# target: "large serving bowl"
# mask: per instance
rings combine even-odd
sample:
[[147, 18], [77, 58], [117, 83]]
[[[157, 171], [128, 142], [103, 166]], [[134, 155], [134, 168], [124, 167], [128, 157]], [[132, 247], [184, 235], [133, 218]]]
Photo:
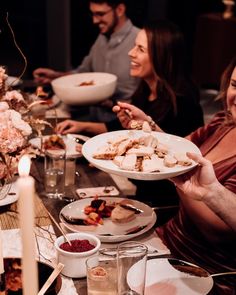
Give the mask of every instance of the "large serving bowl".
[[95, 246], [93, 249], [87, 251], [81, 252], [72, 252], [66, 251], [60, 248], [60, 245], [64, 243], [65, 241], [64, 237], [62, 236], [58, 237], [55, 242], [55, 247], [57, 251], [57, 259], [59, 264], [59, 262], [65, 265], [61, 273], [65, 275], [66, 276], [73, 278], [81, 278], [86, 276], [86, 260], [91, 257], [94, 256], [98, 255], [98, 252], [100, 248], [101, 244], [100, 240], [94, 235], [85, 233], [69, 233], [68, 235], [67, 233], [67, 237], [70, 241], [73, 240], [88, 240], [91, 244]]
[[80, 73], [69, 75], [64, 76], [56, 79], [51, 82], [54, 91], [58, 98], [66, 104], [71, 105], [85, 105], [94, 104], [102, 101], [112, 96], [115, 90], [117, 81], [117, 77], [114, 75], [109, 73], [95, 72], [89, 73]]

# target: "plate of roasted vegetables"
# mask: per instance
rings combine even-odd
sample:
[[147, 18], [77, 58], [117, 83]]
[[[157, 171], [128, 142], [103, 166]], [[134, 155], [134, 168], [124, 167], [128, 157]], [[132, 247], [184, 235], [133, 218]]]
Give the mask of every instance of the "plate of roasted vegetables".
[[103, 242], [115, 242], [124, 241], [140, 235], [152, 228], [156, 221], [156, 215], [152, 208], [145, 204], [136, 200], [116, 197], [95, 197], [93, 198], [89, 198], [78, 200], [63, 207], [59, 215], [60, 221], [70, 230], [74, 232], [87, 232], [95, 234]]

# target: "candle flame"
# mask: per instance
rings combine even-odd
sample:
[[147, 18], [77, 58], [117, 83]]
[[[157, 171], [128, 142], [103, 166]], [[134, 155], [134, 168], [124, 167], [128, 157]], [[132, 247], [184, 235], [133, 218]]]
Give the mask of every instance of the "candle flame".
[[28, 176], [30, 171], [31, 161], [28, 155], [24, 155], [20, 158], [18, 166], [18, 171], [20, 176]]

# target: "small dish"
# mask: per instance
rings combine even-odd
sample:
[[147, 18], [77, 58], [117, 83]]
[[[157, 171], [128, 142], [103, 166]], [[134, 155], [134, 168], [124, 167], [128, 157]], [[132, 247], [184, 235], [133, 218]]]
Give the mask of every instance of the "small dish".
[[86, 265], [85, 263], [88, 258], [94, 256], [98, 255], [101, 244], [100, 240], [94, 235], [85, 233], [70, 233], [66, 235], [68, 236], [67, 237], [70, 241], [75, 240], [88, 240], [91, 245], [96, 246], [92, 249], [87, 251], [81, 252], [72, 252], [66, 251], [60, 248], [60, 245], [64, 243], [65, 241], [64, 237], [62, 236], [58, 237], [55, 242], [55, 246], [57, 253], [57, 259], [59, 264], [59, 262], [65, 265], [61, 273], [66, 276], [73, 278], [81, 278], [86, 276]]
[[[15, 257], [5, 257], [4, 260], [4, 266], [6, 277], [6, 282], [7, 294], [13, 294], [18, 295], [22, 294], [22, 290], [21, 271], [22, 268], [21, 263], [21, 258]], [[38, 275], [39, 289], [41, 288], [48, 278], [53, 271], [53, 268], [49, 265], [45, 263], [37, 261], [38, 269]], [[46, 292], [45, 295], [55, 295], [59, 293], [61, 288], [62, 282], [61, 276], [59, 275], [56, 279], [51, 285]]]

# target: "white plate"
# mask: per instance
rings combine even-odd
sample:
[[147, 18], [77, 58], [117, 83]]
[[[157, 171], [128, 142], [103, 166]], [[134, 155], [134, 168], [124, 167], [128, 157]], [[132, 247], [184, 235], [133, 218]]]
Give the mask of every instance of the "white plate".
[[6, 84], [9, 86], [18, 86], [23, 83], [23, 81], [17, 77], [13, 76], [8, 76], [7, 81], [6, 79]]
[[13, 182], [9, 191], [6, 197], [5, 198], [0, 200], [0, 207], [3, 206], [16, 202], [18, 199], [18, 194], [16, 192], [16, 184], [17, 183]]
[[[208, 293], [212, 289], [213, 285], [213, 281], [212, 277], [201, 277], [188, 274], [177, 270], [170, 264], [168, 259], [153, 259], [147, 261], [146, 278], [145, 291], [145, 295], [154, 295], [158, 294], [163, 295], [171, 294], [180, 295], [186, 294], [187, 295], [203, 295]], [[127, 277], [127, 281], [130, 287], [134, 290], [138, 290], [139, 284], [137, 277], [137, 271], [138, 265], [133, 265], [128, 272]]]
[[[156, 221], [156, 215], [152, 208], [145, 204], [141, 202], [134, 200], [130, 200], [135, 207], [143, 210], [143, 213], [137, 214], [135, 219], [129, 222], [122, 224], [118, 224], [111, 221], [111, 218], [103, 218], [104, 224], [95, 226], [91, 225], [75, 225], [66, 223], [60, 213], [59, 217], [60, 219], [68, 229], [74, 232], [87, 232], [92, 233], [99, 237], [102, 242], [118, 242], [127, 240], [133, 238], [142, 234], [152, 228]], [[87, 198], [85, 199], [79, 200], [65, 206], [61, 211], [64, 215], [73, 217], [82, 218], [86, 218], [87, 216], [84, 212], [84, 208], [89, 205], [93, 199], [91, 198]], [[105, 200], [108, 202], [119, 202], [125, 198], [111, 197], [102, 197], [101, 199]], [[134, 233], [128, 234], [125, 232], [137, 227], [140, 227], [140, 230]]]
[[[73, 137], [76, 138], [86, 141], [90, 138], [89, 137], [77, 134], [71, 134], [68, 136], [64, 135], [62, 137], [66, 145], [66, 152], [67, 156], [72, 157], [81, 157], [82, 155], [82, 154], [76, 151], [76, 147], [77, 143], [74, 141]], [[37, 137], [29, 140], [29, 141], [32, 145], [32, 146], [37, 148], [40, 149], [40, 146], [41, 142], [39, 137]], [[49, 135], [45, 136], [43, 136], [43, 141], [45, 141], [48, 137], [49, 139]]]
[[[98, 135], [90, 139], [83, 145], [82, 152], [85, 158], [96, 167], [106, 172], [111, 173], [129, 178], [143, 180], [156, 180], [165, 179], [179, 175], [184, 173], [192, 169], [197, 165], [193, 162], [191, 166], [183, 166], [177, 165], [171, 168], [163, 166], [161, 172], [154, 172], [148, 173], [136, 171], [130, 171], [121, 169], [110, 160], [106, 160], [94, 159], [93, 155], [98, 147], [105, 145], [108, 140], [113, 138], [113, 139], [121, 135], [129, 136], [131, 138], [137, 138], [149, 134], [139, 130], [135, 130], [131, 131], [127, 130], [123, 130], [119, 131], [110, 132]], [[157, 137], [160, 142], [168, 146], [172, 152], [182, 152], [180, 153], [191, 152], [201, 154], [201, 153], [197, 146], [190, 141], [184, 138], [169, 134], [165, 133], [156, 132], [152, 132], [153, 136]]]
[[[45, 109], [47, 110], [55, 108], [61, 103], [61, 100], [55, 95], [54, 95], [49, 99], [44, 101], [49, 103], [47, 104], [39, 104], [31, 108], [34, 110], [32, 111], [36, 110], [36, 111], [41, 109]], [[30, 96], [33, 101], [37, 101], [41, 100], [40, 98], [35, 95], [37, 94], [30, 94]], [[43, 98], [42, 100], [44, 100]]]

